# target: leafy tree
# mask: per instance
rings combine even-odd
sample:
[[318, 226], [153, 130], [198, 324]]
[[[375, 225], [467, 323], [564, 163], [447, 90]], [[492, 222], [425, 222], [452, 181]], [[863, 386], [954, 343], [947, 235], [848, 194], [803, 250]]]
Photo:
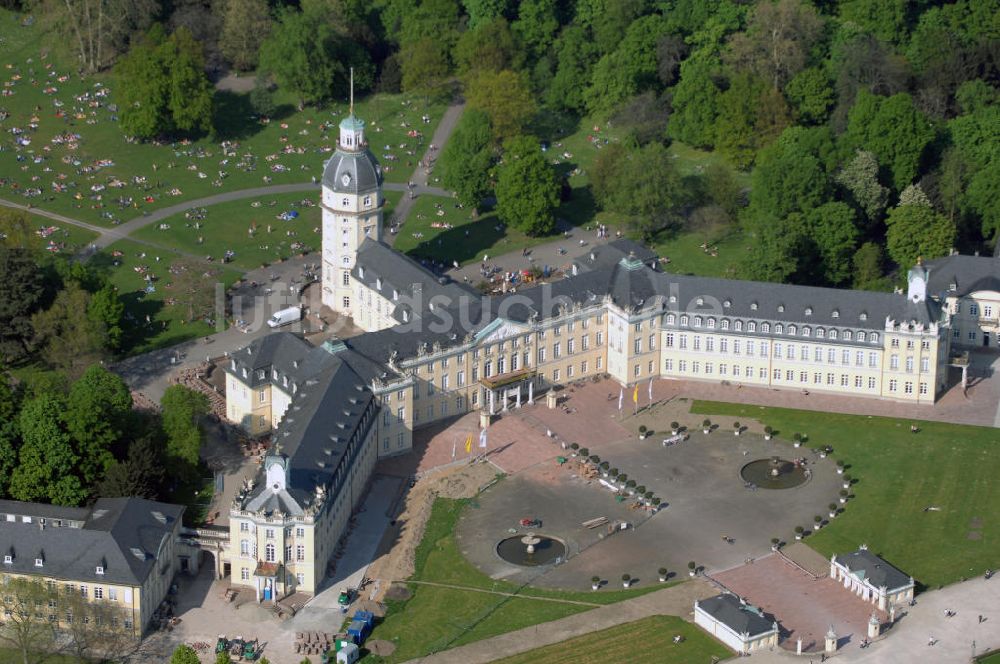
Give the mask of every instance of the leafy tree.
[[914, 106], [912, 99], [908, 94], [902, 93], [886, 98], [878, 97], [863, 91], [859, 95], [849, 114], [847, 132], [844, 137], [846, 145], [871, 151], [882, 165], [888, 167], [895, 188], [900, 191], [916, 179], [922, 165], [925, 151], [936, 135], [934, 127]]
[[450, 71], [450, 66], [444, 45], [430, 37], [405, 44], [400, 51], [400, 64], [402, 72], [402, 87], [404, 91], [428, 94], [441, 92]]
[[529, 136], [519, 136], [506, 141], [503, 160], [497, 169], [496, 195], [498, 216], [504, 222], [529, 235], [540, 235], [550, 232], [555, 226], [554, 212], [559, 201], [559, 185], [554, 171], [544, 158], [537, 139]]
[[579, 0], [576, 4], [575, 18], [574, 22], [586, 28], [600, 55], [609, 53], [616, 49], [623, 36], [633, 23], [648, 10], [648, 0]]
[[654, 91], [650, 90], [626, 101], [618, 108], [613, 117], [614, 125], [620, 128], [625, 134], [627, 142], [633, 142], [638, 145], [643, 145], [655, 141], [660, 141], [665, 138], [669, 115], [669, 100], [664, 98], [658, 98]]
[[86, 497], [86, 490], [78, 475], [79, 458], [72, 446], [70, 437], [61, 418], [66, 404], [60, 399], [51, 395], [44, 395], [27, 400], [24, 404], [19, 417], [19, 426], [23, 443], [19, 451], [18, 465], [11, 476], [9, 494], [17, 500], [36, 502], [41, 501], [59, 505], [75, 506], [81, 504]]
[[837, 46], [834, 56], [836, 67], [836, 89], [838, 100], [833, 119], [837, 129], [842, 131], [846, 124], [849, 111], [853, 106], [859, 91], [864, 90], [873, 94], [886, 96], [905, 91], [909, 74], [907, 64], [904, 59], [879, 40], [868, 34], [861, 34], [845, 40]]
[[120, 497], [135, 496], [158, 500], [165, 478], [160, 443], [148, 435], [131, 442], [125, 461], [112, 461], [96, 491], [100, 497]]
[[918, 257], [929, 259], [947, 255], [953, 246], [956, 232], [954, 223], [932, 208], [928, 199], [918, 185], [912, 185], [902, 193], [899, 206], [890, 210], [886, 221], [887, 225], [886, 241], [889, 255], [901, 268], [907, 268], [915, 264]]
[[854, 271], [853, 288], [863, 290], [888, 290], [890, 286], [889, 280], [883, 276], [884, 253], [881, 246], [873, 242], [866, 242], [859, 247], [852, 260]]
[[232, 664], [232, 660], [228, 652], [222, 652], [217, 654], [215, 664]]
[[589, 112], [597, 114], [606, 114], [624, 100], [653, 86], [658, 83], [657, 43], [665, 27], [665, 20], [656, 14], [639, 18], [631, 24], [615, 50], [607, 54], [598, 61], [593, 70], [590, 85], [584, 94]]
[[659, 82], [666, 86], [671, 86], [676, 83], [679, 75], [679, 68], [681, 63], [688, 54], [689, 48], [681, 35], [677, 34], [667, 34], [660, 37], [656, 45], [656, 53]]
[[123, 332], [122, 323], [125, 312], [125, 307], [119, 296], [117, 287], [108, 282], [91, 296], [87, 312], [88, 317], [94, 322], [102, 326], [105, 334], [105, 346], [108, 350], [115, 351], [120, 349]]
[[585, 109], [584, 93], [585, 87], [581, 82], [590, 80], [592, 68], [598, 57], [597, 48], [589, 38], [586, 30], [580, 26], [570, 25], [562, 31], [554, 46], [557, 62], [555, 74], [546, 93], [546, 102], [556, 109], [581, 112]]
[[30, 251], [22, 248], [10, 248], [0, 245], [0, 363], [19, 363], [26, 359], [30, 350], [33, 333], [31, 317], [41, 306], [43, 293], [41, 272], [34, 260]]
[[197, 466], [204, 435], [200, 425], [200, 419], [209, 412], [209, 402], [205, 395], [180, 385], [171, 385], [165, 391], [161, 400], [162, 424], [167, 440], [165, 451], [168, 463], [182, 474], [189, 473]]
[[522, 0], [518, 7], [518, 18], [512, 25], [512, 29], [521, 41], [529, 50], [532, 55], [538, 58], [548, 52], [552, 45], [559, 27], [557, 0]]
[[271, 117], [275, 112], [277, 107], [271, 87], [269, 83], [264, 79], [259, 77], [255, 80], [255, 84], [249, 95], [249, 101], [252, 108], [259, 116], [266, 117]]
[[56, 587], [50, 589], [40, 580], [23, 576], [13, 576], [8, 579], [0, 596], [0, 608], [3, 612], [4, 619], [0, 626], [0, 641], [17, 652], [21, 664], [41, 664], [52, 656], [49, 651], [56, 643], [56, 625], [48, 620], [44, 612], [39, 609], [58, 599]]
[[200, 659], [194, 649], [188, 645], [184, 644], [177, 647], [173, 652], [170, 660], [170, 664], [200, 664]]
[[480, 23], [476, 28], [464, 32], [455, 47], [454, 58], [459, 74], [465, 76], [480, 70], [500, 71], [506, 69], [519, 70], [523, 65], [522, 51], [513, 34], [507, 21], [501, 17]]
[[720, 163], [714, 162], [707, 165], [703, 173], [702, 183], [707, 200], [721, 207], [730, 218], [735, 218], [743, 203], [744, 196], [740, 185], [730, 168]]
[[989, 107], [1000, 100], [1000, 91], [991, 85], [980, 79], [976, 79], [963, 82], [956, 90], [956, 101], [962, 114], [972, 114]]
[[393, 11], [387, 14], [383, 9], [383, 23], [388, 19], [393, 24], [389, 31], [403, 47], [418, 41], [428, 39], [437, 41], [445, 53], [451, 52], [459, 36], [458, 32], [461, 10], [458, 0], [422, 0], [419, 4], [409, 0], [398, 0], [386, 4], [398, 4], [401, 21], [396, 26]]
[[785, 87], [785, 94], [794, 107], [796, 118], [807, 124], [820, 124], [826, 120], [835, 101], [835, 94], [829, 78], [821, 68], [806, 68], [794, 76]]
[[502, 17], [508, 10], [510, 4], [509, 0], [461, 0], [469, 17], [469, 26], [474, 30], [483, 24]]
[[801, 0], [778, 0], [774, 2], [760, 2], [752, 9], [746, 31], [733, 35], [730, 41], [727, 60], [739, 69], [752, 72], [770, 82], [774, 88], [780, 89], [807, 64], [809, 52], [821, 31], [822, 22], [815, 9]]
[[738, 265], [738, 271], [741, 278], [761, 281], [780, 282], [790, 281], [804, 263], [808, 265], [811, 253], [806, 222], [800, 213], [793, 213], [783, 217], [774, 218], [748, 217], [743, 229], [751, 239], [751, 243]]
[[750, 214], [759, 218], [783, 218], [794, 212], [805, 212], [821, 205], [829, 199], [831, 191], [825, 168], [818, 152], [821, 148], [808, 145], [808, 141], [799, 139], [810, 137], [810, 133], [799, 128], [790, 128], [784, 132], [777, 142], [763, 149], [757, 158], [757, 165], [752, 174]]
[[374, 81], [374, 65], [361, 47], [346, 36], [337, 32], [332, 24], [323, 16], [286, 8], [281, 11], [269, 37], [262, 44], [260, 54], [260, 68], [272, 73], [279, 84], [297, 95], [301, 105], [326, 100], [338, 89], [346, 93], [349, 83], [349, 69], [354, 66], [354, 81], [356, 89], [369, 89]]
[[33, 226], [28, 214], [24, 211], [7, 208], [0, 209], [0, 247], [30, 249], [33, 245], [34, 235]]
[[696, 147], [712, 147], [715, 136], [714, 127], [718, 113], [718, 103], [720, 92], [715, 83], [714, 76], [720, 66], [717, 58], [696, 53], [692, 55], [681, 64], [679, 82], [673, 89], [672, 99], [673, 111], [668, 129], [670, 136]]
[[904, 42], [913, 18], [914, 4], [908, 0], [842, 0], [839, 4], [841, 20], [855, 24], [867, 32], [882, 40], [898, 44]]
[[680, 220], [679, 210], [687, 201], [687, 195], [668, 150], [660, 143], [652, 143], [626, 154], [618, 163], [619, 172], [609, 191], [604, 197], [604, 207], [626, 215], [629, 227], [640, 232], [647, 241], [657, 232], [677, 225]]
[[260, 46], [266, 38], [271, 27], [270, 11], [266, 0], [227, 0], [221, 34], [219, 40], [221, 51], [237, 70], [244, 71], [252, 70], [257, 64]]
[[65, 413], [65, 423], [80, 458], [78, 468], [84, 484], [90, 486], [97, 482], [114, 459], [112, 448], [122, 437], [128, 427], [133, 404], [130, 390], [119, 376], [98, 365], [92, 365], [71, 387]]
[[57, 295], [51, 307], [32, 316], [32, 324], [35, 333], [34, 342], [41, 351], [41, 356], [51, 367], [66, 371], [70, 378], [76, 378], [89, 366], [103, 357], [107, 334], [103, 323], [87, 315], [92, 297], [74, 282], [69, 282]]
[[881, 219], [888, 202], [889, 190], [878, 181], [879, 166], [875, 155], [868, 151], [857, 150], [853, 159], [835, 176], [836, 181], [848, 191], [852, 200], [871, 222], [877, 222]]
[[145, 140], [161, 134], [207, 132], [212, 131], [212, 89], [206, 75], [204, 59], [200, 45], [186, 28], [180, 28], [167, 38], [162, 28], [156, 25], [129, 53], [116, 67], [121, 99], [121, 127], [128, 134]]
[[620, 143], [611, 143], [599, 151], [589, 172], [590, 185], [596, 200], [603, 207], [610, 207], [615, 188], [619, 182], [621, 165], [628, 153], [625, 147]]
[[[971, 112], [966, 113], [951, 121], [948, 126], [957, 153], [944, 163], [953, 170], [960, 165], [964, 167], [959, 179], [965, 183], [965, 191], [961, 198], [962, 207], [971, 209], [981, 220], [982, 233], [988, 237], [995, 237], [1000, 228], [1000, 192], [997, 187], [1000, 156], [1000, 104], [976, 101], [972, 94], [973, 89], [966, 87], [963, 97], [964, 105], [971, 107]], [[989, 93], [980, 88], [976, 96], [988, 100]], [[956, 183], [958, 189], [961, 183]]]
[[737, 168], [746, 169], [751, 165], [758, 149], [774, 140], [791, 122], [784, 100], [779, 93], [768, 85], [745, 74], [737, 74], [730, 82], [730, 87], [718, 97], [718, 116], [715, 128], [716, 132], [715, 145]]
[[852, 274], [852, 259], [860, 235], [855, 223], [855, 211], [845, 203], [837, 201], [826, 203], [808, 212], [806, 216], [810, 237], [817, 250], [820, 261], [813, 267], [817, 280], [833, 285], [839, 285], [848, 281]]
[[470, 80], [466, 89], [466, 96], [469, 108], [482, 111], [489, 119], [495, 137], [500, 141], [518, 134], [534, 114], [535, 108], [532, 92], [524, 76], [507, 69], [499, 72], [481, 71]]
[[441, 155], [440, 164], [444, 186], [456, 192], [457, 199], [464, 205], [477, 208], [490, 193], [489, 174], [494, 159], [492, 136], [488, 117], [480, 111], [466, 110], [461, 118]]

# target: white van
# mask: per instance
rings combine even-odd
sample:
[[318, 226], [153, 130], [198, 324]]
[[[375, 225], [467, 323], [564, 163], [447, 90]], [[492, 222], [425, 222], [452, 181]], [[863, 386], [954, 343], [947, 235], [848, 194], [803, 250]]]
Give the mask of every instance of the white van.
[[302, 309], [299, 307], [289, 307], [275, 313], [267, 322], [270, 327], [275, 328], [283, 326], [301, 320], [302, 316]]

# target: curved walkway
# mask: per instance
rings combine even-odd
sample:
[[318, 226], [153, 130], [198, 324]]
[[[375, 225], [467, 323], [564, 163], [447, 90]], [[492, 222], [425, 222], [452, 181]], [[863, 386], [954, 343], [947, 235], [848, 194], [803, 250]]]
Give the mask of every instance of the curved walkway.
[[[77, 220], [57, 213], [7, 200], [0, 199], [0, 205], [86, 229], [99, 234], [90, 247], [81, 254], [86, 256], [119, 240], [130, 239], [139, 243], [197, 258], [185, 252], [166, 248], [149, 241], [130, 238], [131, 234], [142, 228], [195, 207], [206, 207], [222, 203], [268, 195], [301, 192], [313, 192], [319, 188], [319, 182], [306, 182], [263, 186], [225, 192], [179, 203], [139, 216], [117, 226], [109, 228]], [[406, 219], [412, 206], [412, 200], [421, 195], [451, 197], [452, 193], [442, 188], [428, 185], [428, 171], [418, 164], [411, 178], [413, 198], [404, 195], [393, 214], [401, 224]], [[464, 102], [453, 104], [447, 108], [432, 138], [430, 145], [435, 145], [438, 149], [446, 143], [464, 109]], [[390, 191], [408, 192], [412, 189], [403, 183], [385, 183], [383, 189]], [[433, 151], [428, 147], [420, 164], [430, 159]]]

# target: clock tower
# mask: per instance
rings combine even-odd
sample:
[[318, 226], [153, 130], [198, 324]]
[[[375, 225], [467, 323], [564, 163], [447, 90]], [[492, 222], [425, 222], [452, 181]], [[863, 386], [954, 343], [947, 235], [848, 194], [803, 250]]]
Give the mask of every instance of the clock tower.
[[322, 180], [322, 304], [343, 315], [352, 315], [352, 292], [350, 274], [354, 266], [358, 249], [367, 238], [377, 241], [381, 241], [384, 200], [382, 192], [383, 176], [381, 166], [369, 149], [365, 136], [365, 123], [353, 114], [353, 76], [352, 72], [350, 112], [339, 124], [339, 139], [335, 153], [325, 164]]

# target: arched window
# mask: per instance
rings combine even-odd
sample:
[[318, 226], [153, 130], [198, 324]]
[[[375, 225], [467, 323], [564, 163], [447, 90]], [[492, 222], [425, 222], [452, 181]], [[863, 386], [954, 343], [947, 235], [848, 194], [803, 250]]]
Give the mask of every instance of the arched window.
[[750, 332], [755, 332], [756, 330], [756, 324], [754, 321], [750, 321], [747, 325], [747, 330]]
[[761, 331], [764, 333], [769, 333], [770, 331], [770, 324], [766, 322], [765, 322], [761, 324]]
[[784, 330], [784, 326], [780, 323], [775, 325], [775, 333], [779, 334], [783, 334]]
[[789, 325], [788, 328], [788, 334], [791, 335], [795, 335], [797, 332], [797, 327], [794, 325]]
[[810, 336], [812, 330], [808, 327], [804, 327], [802, 330], [802, 336], [806, 336], [806, 337]]
[[713, 330], [716, 326], [716, 320], [713, 318], [708, 318], [707, 321], [707, 327]]
[[825, 335], [825, 330], [822, 328], [817, 328], [816, 333], [816, 337], [819, 338], [825, 338], [826, 334]]
[[734, 322], [734, 327], [735, 331], [742, 331], [743, 327], [743, 322], [739, 320], [738, 320]]
[[683, 326], [687, 326], [689, 321], [689, 320], [688, 316], [684, 315], [682, 315], [680, 320], [680, 324]]
[[872, 343], [874, 343], [878, 342], [879, 336], [877, 333], [872, 333], [870, 339]]
[[837, 330], [834, 329], [829, 331], [829, 338], [835, 340], [838, 338], [838, 334]]
[[276, 562], [276, 550], [274, 544], [269, 543], [265, 547], [265, 562]]
[[666, 317], [667, 324], [673, 325], [676, 321], [676, 317], [675, 314], [668, 314]]
[[848, 330], [843, 332], [843, 339], [848, 341], [852, 340], [852, 336], [853, 336], [851, 331]]
[[721, 322], [721, 329], [726, 330], [728, 330], [730, 325], [730, 321], [727, 319], [723, 319]]
[[700, 316], [696, 316], [695, 318], [694, 316], [694, 327], [701, 327], [702, 323], [702, 319]]
[[857, 340], [862, 342], [866, 340], [866, 336], [865, 332], [858, 332], [857, 336]]

